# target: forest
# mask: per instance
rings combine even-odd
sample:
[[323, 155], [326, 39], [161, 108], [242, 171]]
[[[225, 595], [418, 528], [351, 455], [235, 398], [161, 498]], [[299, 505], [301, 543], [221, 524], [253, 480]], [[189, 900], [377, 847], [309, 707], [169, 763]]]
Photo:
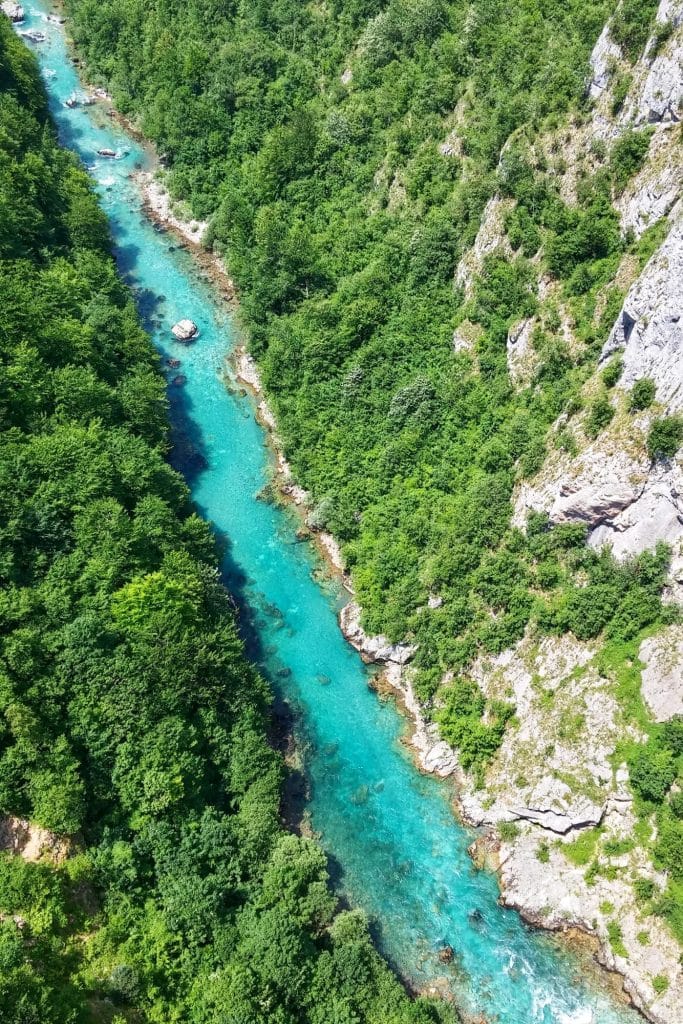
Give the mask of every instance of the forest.
[[362, 913], [339, 909], [329, 889], [326, 857], [315, 841], [284, 832], [279, 818], [284, 762], [268, 741], [272, 694], [245, 658], [230, 598], [219, 581], [215, 543], [208, 526], [194, 512], [185, 483], [167, 462], [169, 439], [164, 381], [156, 354], [113, 263], [106, 220], [77, 160], [58, 146], [35, 61], [0, 16], [0, 812], [3, 828], [19, 817], [58, 836], [61, 854], [35, 861], [0, 851], [0, 1019], [8, 1024], [79, 1024], [87, 1021], [249, 1024], [447, 1024], [452, 1011], [427, 999], [411, 1000], [375, 950]]
[[[621, 237], [610, 198], [642, 162], [648, 134], [620, 142], [597, 174], [583, 181], [580, 209], [569, 208], [559, 196], [557, 167], [539, 167], [528, 140], [572, 109], [580, 119], [588, 53], [615, 4], [536, 0], [463, 3], [359, 0], [321, 5], [233, 3], [218, 11], [212, 3], [70, 0], [75, 37], [94, 75], [113, 89], [118, 104], [167, 155], [172, 191], [190, 201], [195, 216], [211, 217], [207, 243], [225, 253], [240, 290], [241, 315], [276, 413], [287, 456], [315, 503], [312, 520], [341, 538], [368, 631], [418, 642], [422, 697], [430, 698], [440, 672], [465, 669], [477, 650], [502, 651], [521, 636], [530, 619], [559, 630], [576, 621], [580, 636], [639, 629], [657, 618], [654, 583], [584, 552], [566, 555], [567, 537], [550, 540], [541, 559], [510, 522], [512, 487], [539, 469], [546, 453], [548, 428], [563, 410], [569, 422], [559, 441], [569, 447], [580, 413], [587, 412], [587, 430], [597, 435], [612, 416], [605, 397], [620, 375], [616, 363], [593, 407], [584, 411], [580, 394], [622, 298], [614, 288], [597, 301], [627, 248], [642, 265], [657, 245], [657, 225], [637, 244]], [[489, 257], [469, 297], [453, 285], [454, 267], [476, 235], [483, 207], [496, 190], [517, 202], [505, 225], [516, 249], [513, 261]], [[571, 353], [557, 332], [557, 309], [539, 309], [529, 260], [541, 250], [549, 272], [560, 280], [571, 301], [582, 350]], [[505, 343], [510, 326], [539, 311], [543, 319], [533, 341], [540, 361], [530, 386], [516, 390], [507, 371]], [[646, 39], [656, 3], [622, 3], [615, 32], [635, 57]], [[462, 323], [477, 327], [476, 354], [452, 353], [451, 337]], [[438, 146], [455, 122], [462, 155], [447, 160]], [[575, 592], [576, 571], [590, 572], [591, 597]], [[438, 611], [422, 614], [429, 591], [442, 598]], [[611, 587], [615, 605], [600, 600], [598, 587]]]
[[[560, 185], [567, 168], [559, 135], [549, 156], [534, 143], [565, 125], [564, 141], [590, 116], [586, 88], [589, 55], [606, 20], [628, 63], [637, 60], [651, 32], [657, 0], [388, 0], [333, 0], [320, 4], [195, 0], [68, 0], [75, 38], [93, 77], [113, 90], [117, 104], [165, 154], [172, 193], [210, 222], [205, 244], [224, 254], [238, 286], [242, 320], [276, 415], [288, 460], [315, 503], [310, 521], [340, 538], [368, 632], [416, 644], [416, 693], [479, 781], [516, 710], [510, 701], [486, 702], [466, 673], [477, 654], [503, 652], [529, 630], [605, 643], [601, 666], [616, 686], [625, 716], [650, 738], [625, 750], [643, 819], [656, 810], [662, 825], [656, 859], [671, 872], [669, 887], [657, 906], [683, 939], [683, 823], [679, 803], [667, 796], [680, 767], [681, 741], [675, 726], [666, 736], [645, 716], [631, 666], [645, 631], [677, 619], [677, 610], [660, 599], [670, 557], [664, 546], [621, 564], [587, 546], [584, 525], [551, 526], [544, 516], [531, 515], [524, 530], [511, 526], [513, 488], [539, 470], [552, 446], [572, 453], [605, 430], [615, 413], [611, 397], [622, 370], [618, 356], [606, 366], [590, 399], [582, 393], [625, 296], [614, 276], [625, 255], [641, 270], [665, 236], [665, 218], [637, 239], [621, 233], [614, 204], [647, 155], [651, 133], [626, 131], [612, 147], [596, 145], [591, 157], [598, 168], [580, 175], [575, 206], [564, 201]], [[504, 228], [512, 250], [510, 260], [488, 255], [469, 292], [454, 282], [454, 270], [476, 235], [486, 203], [495, 195], [508, 202]], [[533, 377], [516, 387], [507, 369], [506, 342], [511, 327], [535, 315]], [[647, 446], [653, 462], [673, 456], [683, 441], [683, 422], [674, 417], [654, 420]], [[558, 285], [578, 345], [566, 344], [556, 301], [542, 301], [534, 288], [540, 270]], [[653, 382], [643, 378], [632, 391], [632, 415], [653, 403]], [[454, 350], [453, 333], [463, 329], [475, 340], [470, 351]], [[629, 87], [626, 72], [612, 101], [616, 115]], [[551, 436], [548, 429], [562, 415], [565, 427]]]

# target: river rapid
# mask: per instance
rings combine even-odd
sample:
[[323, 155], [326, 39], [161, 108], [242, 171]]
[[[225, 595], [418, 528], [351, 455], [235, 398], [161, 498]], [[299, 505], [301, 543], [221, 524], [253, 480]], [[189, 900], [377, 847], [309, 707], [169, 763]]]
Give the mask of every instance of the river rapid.
[[[343, 600], [340, 584], [326, 578], [313, 546], [298, 541], [296, 515], [257, 497], [273, 474], [273, 459], [250, 397], [225, 385], [225, 360], [237, 340], [230, 314], [189, 253], [145, 217], [134, 171], [152, 167], [149, 152], [107, 115], [107, 105], [67, 108], [64, 101], [82, 90], [66, 44], [65, 27], [47, 19], [50, 7], [35, 3], [18, 29], [44, 32], [46, 40], [34, 44], [62, 142], [78, 154], [89, 171], [109, 220], [119, 269], [132, 288], [143, 320], [163, 358], [180, 358], [182, 367], [168, 373], [175, 446], [173, 460], [186, 477], [197, 506], [226, 543], [225, 582], [238, 595], [251, 656], [258, 662], [280, 698], [294, 708], [296, 740], [307, 781], [307, 817], [329, 856], [335, 887], [346, 901], [369, 914], [380, 949], [411, 986], [449, 991], [464, 1014], [481, 1014], [492, 1024], [633, 1024], [642, 1018], [633, 1010], [615, 1003], [578, 954], [568, 951], [557, 938], [528, 928], [516, 913], [499, 907], [496, 876], [474, 868], [466, 851], [474, 834], [457, 823], [450, 808], [448, 784], [418, 774], [401, 739], [406, 725], [391, 701], [381, 700], [370, 686], [370, 673], [338, 629], [337, 614]], [[184, 316], [197, 322], [201, 335], [190, 347], [175, 342], [169, 328]], [[455, 950], [452, 964], [444, 965], [437, 954], [447, 944]], [[116, 151], [118, 159], [97, 156], [102, 148]], [[183, 385], [170, 382], [178, 372], [186, 378]]]

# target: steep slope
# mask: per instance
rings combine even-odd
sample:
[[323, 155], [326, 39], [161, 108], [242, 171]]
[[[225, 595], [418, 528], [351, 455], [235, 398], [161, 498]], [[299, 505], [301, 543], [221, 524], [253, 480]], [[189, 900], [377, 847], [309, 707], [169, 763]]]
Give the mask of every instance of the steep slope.
[[57, 146], [36, 64], [0, 14], [0, 761], [0, 1019], [11, 1024], [105, 1021], [240, 1021], [255, 1024], [344, 1020], [403, 1023], [453, 1021], [451, 1009], [409, 997], [372, 947], [363, 916], [337, 912], [328, 886], [325, 854], [313, 841], [283, 832], [279, 818], [283, 763], [267, 741], [271, 694], [242, 651], [231, 600], [219, 582], [215, 547], [209, 527], [193, 511], [185, 483], [164, 459], [169, 444], [164, 377], [111, 257], [106, 220], [76, 159]]
[[681, 4], [667, 0], [612, 3], [492, 2], [237, 6], [219, 16], [208, 3], [150, 5], [72, 0], [76, 36], [93, 70], [168, 155], [170, 189], [210, 220], [205, 242], [225, 254], [240, 290], [243, 316], [287, 456], [313, 507], [308, 523], [339, 537], [358, 603], [344, 614], [343, 628], [368, 657], [382, 661], [420, 721], [415, 739], [426, 769], [457, 774], [465, 815], [500, 829], [505, 897], [547, 924], [578, 923], [602, 937], [606, 958], [627, 975], [632, 993], [654, 1019], [673, 1022], [681, 999], [683, 836], [681, 817], [680, 564], [680, 186]]

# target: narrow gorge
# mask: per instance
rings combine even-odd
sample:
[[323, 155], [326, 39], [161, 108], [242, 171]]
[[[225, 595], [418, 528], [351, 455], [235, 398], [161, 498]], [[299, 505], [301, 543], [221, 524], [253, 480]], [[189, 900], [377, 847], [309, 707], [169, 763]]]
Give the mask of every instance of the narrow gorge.
[[[35, 51], [61, 141], [84, 162], [109, 223], [117, 266], [163, 362], [172, 428], [170, 458], [223, 548], [222, 579], [234, 597], [248, 656], [271, 686], [294, 732], [287, 750], [289, 781], [305, 811], [298, 827], [321, 844], [336, 895], [368, 915], [375, 945], [421, 1000], [409, 1002], [378, 960], [375, 993], [353, 1007], [329, 979], [300, 1002], [265, 989], [246, 1008], [239, 969], [221, 961], [221, 943], [205, 937], [207, 994], [186, 996], [178, 1019], [202, 1021], [448, 1021], [557, 1024], [625, 1024], [642, 1014], [657, 1024], [677, 1024], [683, 998], [682, 929], [683, 582], [681, 460], [683, 393], [681, 138], [683, 5], [598, 4], [587, 22], [582, 4], [514, 12], [505, 44], [506, 5], [470, 4], [321, 5], [320, 9], [225, 12], [72, 0], [63, 15], [42, 4], [3, 10]], [[129, 996], [113, 998], [125, 1020], [162, 1019], [169, 1009], [142, 968]], [[357, 939], [344, 914], [314, 925], [301, 907], [323, 899], [324, 869], [297, 906], [321, 949]], [[187, 318], [199, 328], [190, 345], [173, 340], [170, 327]], [[502, 94], [510, 53], [527, 62]], [[123, 836], [146, 835], [139, 810], [127, 819]], [[0, 848], [31, 848], [6, 824]], [[210, 17], [220, 39], [210, 54], [204, 31]], [[38, 828], [34, 844], [62, 863]], [[78, 984], [99, 986], [96, 961]]]

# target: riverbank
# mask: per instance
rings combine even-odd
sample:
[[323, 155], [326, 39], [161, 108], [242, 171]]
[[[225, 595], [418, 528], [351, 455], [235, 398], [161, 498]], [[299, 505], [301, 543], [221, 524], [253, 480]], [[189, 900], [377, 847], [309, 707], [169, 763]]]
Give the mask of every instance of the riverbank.
[[[392, 693], [409, 726], [404, 740], [410, 747], [419, 770], [452, 781], [452, 805], [459, 820], [468, 827], [483, 827], [489, 843], [498, 845], [497, 862], [486, 865], [495, 869], [499, 880], [502, 904], [516, 910], [525, 921], [537, 928], [570, 936], [582, 936], [614, 995], [616, 976], [621, 996], [654, 1024], [670, 1024], [674, 1020], [651, 1011], [646, 989], [653, 975], [649, 967], [652, 951], [643, 947], [643, 960], [639, 965], [626, 964], [614, 955], [605, 932], [602, 936], [594, 925], [601, 905], [614, 898], [615, 884], [605, 885], [598, 879], [583, 892], [571, 891], [571, 912], [562, 909], [570, 891], [569, 880], [576, 882], [570, 866], [564, 866], [561, 851], [552, 848], [547, 861], [541, 861], [538, 848], [547, 843], [547, 831], [524, 821], [518, 825], [519, 835], [501, 843], [499, 836], [499, 822], [511, 819], [502, 807], [498, 818], [480, 810], [487, 794], [476, 791], [471, 779], [461, 769], [457, 755], [439, 736], [436, 724], [426, 721], [412, 687], [409, 663], [414, 651], [408, 644], [391, 644], [383, 637], [369, 637], [360, 626], [361, 609], [353, 600], [341, 610], [339, 622], [342, 633], [367, 663], [376, 664], [381, 670], [373, 684], [381, 693]], [[352, 582], [346, 573], [340, 546], [330, 533], [311, 529], [308, 521], [312, 508], [309, 494], [297, 484], [278, 437], [276, 418], [264, 395], [264, 389], [257, 366], [243, 344], [236, 347], [228, 361], [228, 374], [231, 384], [247, 391], [255, 402], [257, 419], [265, 430], [275, 459], [274, 489], [280, 499], [298, 509], [307, 536], [314, 543], [329, 572], [337, 576], [352, 596]], [[195, 257], [214, 283], [221, 276], [228, 281], [229, 302], [236, 303], [234, 287], [224, 263], [201, 248], [191, 222], [180, 218], [150, 185], [151, 175], [137, 181], [143, 192], [145, 208], [150, 218], [173, 234]]]

